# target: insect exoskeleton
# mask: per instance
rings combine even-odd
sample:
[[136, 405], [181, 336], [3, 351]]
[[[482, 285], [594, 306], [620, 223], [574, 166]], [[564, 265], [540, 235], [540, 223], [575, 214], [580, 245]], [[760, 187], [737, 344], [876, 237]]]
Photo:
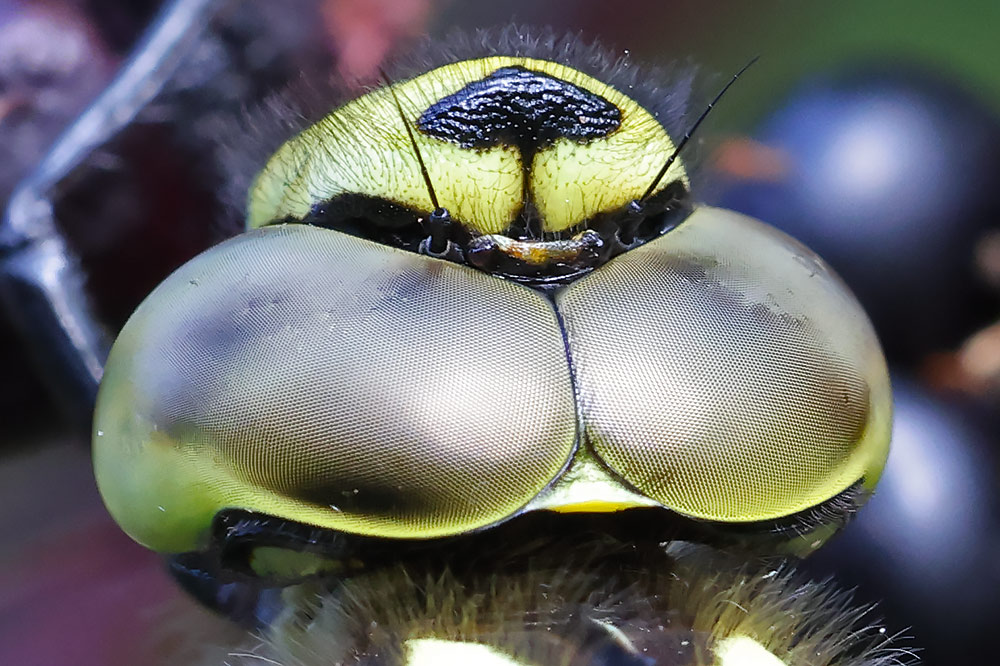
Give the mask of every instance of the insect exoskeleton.
[[819, 542], [857, 506], [877, 480], [887, 453], [891, 398], [885, 364], [869, 321], [846, 288], [819, 258], [787, 236], [742, 215], [692, 204], [684, 162], [677, 158], [659, 179], [656, 174], [677, 146], [661, 121], [624, 92], [566, 64], [520, 56], [491, 56], [446, 65], [371, 92], [336, 109], [280, 147], [253, 182], [245, 233], [212, 248], [176, 271], [145, 300], [124, 328], [109, 358], [95, 420], [95, 460], [99, 485], [111, 512], [134, 538], [156, 550], [178, 553], [203, 549], [219, 512], [242, 510], [353, 535], [423, 540], [469, 533], [535, 511], [574, 512], [653, 511], [668, 523], [726, 534], [784, 531]]
[[[622, 551], [671, 562], [663, 543], [685, 543], [777, 553], [808, 553], [841, 527], [874, 488], [886, 459], [892, 410], [886, 366], [870, 322], [842, 282], [810, 250], [765, 224], [732, 212], [695, 204], [677, 130], [683, 121], [657, 106], [625, 63], [570, 65], [529, 39], [521, 47], [450, 63], [391, 82], [337, 108], [280, 146], [257, 175], [248, 196], [247, 231], [193, 258], [162, 283], [128, 320], [109, 357], [95, 415], [95, 465], [99, 486], [111, 513], [133, 538], [188, 568], [223, 570], [285, 583], [323, 573], [347, 581], [376, 561], [447, 561], [462, 582], [455, 598], [474, 597], [483, 582], [458, 565], [519, 542], [521, 553], [581, 529], [598, 554], [580, 566], [597, 580]], [[715, 664], [736, 663], [765, 644], [726, 630], [714, 638]], [[358, 578], [381, 598], [410, 594], [396, 582]], [[672, 599], [675, 577], [665, 576], [636, 599]], [[580, 629], [625, 644], [620, 619]], [[486, 580], [524, 581], [500, 565]], [[784, 581], [760, 593], [763, 600], [791, 590]], [[385, 622], [419, 623], [412, 609]], [[771, 603], [758, 616], [769, 622], [783, 612]], [[717, 612], [695, 603], [692, 618]], [[719, 599], [711, 582], [704, 598]]]

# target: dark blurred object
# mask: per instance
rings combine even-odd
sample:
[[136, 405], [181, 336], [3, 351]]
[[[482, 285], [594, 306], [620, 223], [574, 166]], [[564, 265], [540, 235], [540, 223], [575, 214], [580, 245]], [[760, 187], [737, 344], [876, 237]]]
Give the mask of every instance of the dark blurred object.
[[[40, 159], [58, 134], [105, 85], [113, 70], [114, 60], [85, 16], [70, 5], [60, 3], [0, 1], [0, 208], [5, 208], [14, 186]], [[0, 408], [3, 412], [3, 438], [10, 437], [34, 415], [49, 411], [49, 402], [28, 360], [21, 353], [3, 353], [4, 370], [0, 375]], [[0, 350], [12, 351], [21, 347], [7, 318], [0, 311]]]
[[38, 375], [45, 380], [64, 412], [87, 424], [108, 340], [102, 325], [115, 329], [136, 304], [165, 274], [211, 242], [214, 227], [227, 214], [216, 193], [223, 180], [216, 155], [218, 127], [228, 121], [239, 123], [243, 110], [329, 57], [327, 38], [316, 15], [316, 3], [303, 0], [281, 4], [219, 0], [182, 0], [172, 3], [112, 85], [81, 115], [12, 197], [0, 233], [2, 295], [35, 354]]
[[164, 0], [74, 0], [91, 19], [99, 29], [108, 48], [120, 54], [125, 54], [131, 49], [137, 38], [148, 25]]
[[9, 666], [174, 666], [198, 663], [224, 664], [225, 651], [214, 660], [199, 661], [200, 645], [236, 641], [242, 634], [190, 601], [167, 576], [160, 558], [127, 538], [107, 514], [93, 482], [88, 452], [72, 440], [32, 440], [27, 452], [0, 458], [0, 479], [4, 500], [0, 513], [0, 653], [0, 665]]
[[779, 226], [818, 252], [845, 278], [872, 316], [891, 363], [913, 365], [928, 351], [955, 348], [968, 334], [994, 317], [997, 300], [977, 275], [974, 258], [977, 242], [1000, 221], [1000, 122], [982, 103], [955, 86], [924, 73], [898, 71], [816, 79], [794, 92], [762, 126], [754, 140], [729, 144], [715, 164], [730, 182], [719, 203]]
[[[927, 383], [940, 389], [987, 399], [994, 404], [1000, 405], [1000, 320], [972, 335], [956, 350], [932, 354], [923, 363], [921, 373]], [[976, 265], [985, 282], [1000, 296], [1000, 229], [989, 232], [979, 240], [976, 250]]]
[[956, 351], [931, 354], [922, 365], [921, 373], [926, 383], [940, 390], [986, 399], [994, 404], [1000, 404], [1000, 321], [990, 326], [974, 333]]
[[10, 2], [0, 0], [0, 201], [6, 203], [16, 182], [37, 163], [58, 134], [105, 85], [113, 70], [114, 58], [106, 49], [88, 18], [67, 4]]
[[842, 535], [804, 564], [815, 575], [835, 575], [840, 584], [857, 585], [859, 602], [879, 602], [880, 613], [912, 623], [913, 643], [925, 648], [921, 655], [926, 664], [994, 663], [981, 657], [994, 653], [994, 625], [1000, 614], [1000, 566], [996, 557], [1000, 549], [1000, 503], [995, 492], [1000, 482], [1000, 462], [992, 434], [999, 424], [983, 415], [933, 396], [910, 381], [894, 380], [895, 416], [892, 447], [884, 475], [874, 497]]

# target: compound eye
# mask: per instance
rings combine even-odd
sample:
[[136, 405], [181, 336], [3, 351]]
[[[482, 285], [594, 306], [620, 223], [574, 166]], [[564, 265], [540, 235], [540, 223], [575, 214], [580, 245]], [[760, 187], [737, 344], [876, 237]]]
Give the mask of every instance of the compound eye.
[[551, 304], [534, 291], [463, 267], [310, 226], [277, 226], [238, 236], [189, 262], [157, 288], [126, 325], [109, 358], [95, 417], [95, 465], [99, 486], [111, 513], [135, 539], [158, 551], [181, 552], [196, 549], [218, 510], [236, 508], [357, 534], [411, 538], [456, 534], [508, 518], [546, 486], [568, 462], [577, 436], [574, 398], [560, 330]]
[[870, 322], [846, 287], [813, 253], [784, 234], [751, 219], [720, 209], [698, 208], [678, 229], [621, 256], [570, 287], [556, 300], [567, 327], [588, 445], [611, 469], [644, 494], [685, 515], [713, 521], [750, 524], [804, 512], [859, 485], [874, 487], [887, 456], [891, 415], [891, 399], [886, 366]]

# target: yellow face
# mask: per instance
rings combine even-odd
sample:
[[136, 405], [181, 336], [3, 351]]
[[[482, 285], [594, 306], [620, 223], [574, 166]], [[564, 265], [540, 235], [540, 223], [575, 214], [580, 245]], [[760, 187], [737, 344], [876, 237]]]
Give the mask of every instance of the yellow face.
[[[281, 146], [256, 179], [249, 196], [248, 227], [307, 218], [314, 209], [342, 195], [361, 195], [394, 203], [425, 216], [434, 210], [404, 123], [416, 129], [414, 135], [440, 203], [460, 223], [477, 234], [504, 234], [524, 211], [527, 201], [536, 208], [541, 232], [552, 234], [569, 230], [599, 214], [615, 212], [642, 195], [675, 145], [654, 116], [620, 92], [578, 70], [550, 61], [500, 56], [453, 63], [395, 86], [400, 108], [385, 87], [346, 104]], [[684, 167], [678, 162], [662, 183], [688, 182]]]
[[[503, 254], [532, 264], [541, 282], [582, 233], [618, 235], [614, 222], [646, 190], [676, 146], [654, 116], [620, 92], [562, 64], [524, 58], [493, 57], [447, 65], [395, 86], [399, 105], [384, 88], [343, 106], [281, 147], [259, 175], [250, 194], [249, 231], [208, 251], [179, 269], [151, 294], [125, 326], [109, 358], [95, 417], [94, 457], [98, 483], [110, 511], [132, 537], [157, 551], [179, 553], [205, 548], [213, 518], [227, 509], [245, 510], [356, 536], [416, 540], [467, 534], [533, 512], [604, 513], [640, 508], [716, 529], [767, 532], [782, 524], [802, 537], [799, 552], [822, 542], [875, 485], [888, 453], [890, 393], [885, 363], [868, 319], [839, 279], [807, 249], [766, 225], [728, 211], [698, 206], [675, 228], [649, 226], [649, 236], [544, 289], [461, 263], [382, 244], [336, 229], [346, 201], [370, 215], [390, 208], [418, 225], [434, 208], [414, 150], [418, 146], [440, 204], [460, 228], [454, 237], [459, 260], [483, 238], [495, 236]], [[676, 161], [651, 196], [667, 210], [689, 186], [683, 164]]]
[[[522, 282], [569, 282], [660, 231], [669, 220], [662, 215], [687, 203], [688, 179], [679, 160], [657, 181], [657, 173], [676, 146], [658, 120], [648, 111], [617, 90], [577, 70], [558, 63], [528, 58], [498, 56], [452, 63], [393, 86], [376, 90], [340, 107], [281, 146], [255, 180], [249, 194], [247, 224], [252, 228], [284, 222], [302, 222], [340, 230], [355, 228], [355, 234], [420, 252], [435, 208], [448, 212], [448, 229], [431, 235], [436, 253]], [[651, 186], [652, 213], [636, 240], [627, 207], [644, 196]]]

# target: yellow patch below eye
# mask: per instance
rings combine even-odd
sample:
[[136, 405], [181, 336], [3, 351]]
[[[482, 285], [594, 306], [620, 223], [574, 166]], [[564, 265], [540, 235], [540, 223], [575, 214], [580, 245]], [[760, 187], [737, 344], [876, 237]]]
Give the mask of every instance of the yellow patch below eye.
[[787, 666], [785, 662], [780, 659], [758, 642], [746, 636], [734, 636], [723, 639], [716, 644], [714, 651], [716, 659], [713, 666]]
[[624, 510], [635, 507], [635, 503], [617, 502], [595, 500], [593, 501], [586, 501], [553, 507], [551, 510], [560, 513], [610, 513]]
[[568, 468], [547, 488], [533, 499], [525, 509], [529, 511], [544, 510], [560, 513], [610, 513], [643, 507], [661, 506], [653, 500], [636, 493], [625, 487], [605, 470], [584, 450], [578, 450]]
[[404, 663], [408, 666], [468, 666], [474, 664], [478, 666], [522, 666], [521, 663], [489, 646], [483, 644], [435, 639], [411, 639], [406, 642], [407, 657]]
[[261, 546], [253, 549], [250, 559], [250, 566], [257, 575], [264, 577], [294, 579], [321, 573], [332, 574], [340, 573], [345, 567], [342, 562], [328, 558], [318, 554], [305, 551], [296, 551], [285, 548]]

